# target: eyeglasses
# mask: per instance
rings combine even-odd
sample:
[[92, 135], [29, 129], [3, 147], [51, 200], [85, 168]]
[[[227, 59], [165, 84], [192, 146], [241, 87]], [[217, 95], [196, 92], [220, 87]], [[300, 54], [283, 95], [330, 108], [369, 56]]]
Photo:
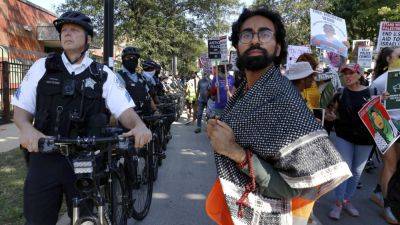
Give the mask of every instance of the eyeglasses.
[[270, 42], [274, 35], [274, 34], [275, 33], [268, 29], [262, 29], [257, 32], [255, 32], [248, 30], [242, 31], [239, 35], [239, 39], [240, 43], [244, 44], [248, 44], [253, 40], [254, 36], [254, 34], [258, 34], [257, 35], [259, 42], [264, 43]]

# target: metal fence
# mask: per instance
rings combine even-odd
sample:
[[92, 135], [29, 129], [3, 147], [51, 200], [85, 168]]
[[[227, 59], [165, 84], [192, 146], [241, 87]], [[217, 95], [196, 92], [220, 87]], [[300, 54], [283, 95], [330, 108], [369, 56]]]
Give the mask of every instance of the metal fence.
[[19, 87], [19, 86], [31, 65], [11, 62], [5, 61], [0, 61], [0, 122], [1, 124], [10, 122], [12, 116], [13, 108], [11, 104], [11, 99]]

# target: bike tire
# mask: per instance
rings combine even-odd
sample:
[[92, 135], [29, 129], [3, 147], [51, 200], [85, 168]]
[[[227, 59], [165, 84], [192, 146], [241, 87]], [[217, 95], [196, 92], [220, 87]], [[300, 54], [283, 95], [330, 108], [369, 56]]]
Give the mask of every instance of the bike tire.
[[122, 180], [120, 176], [116, 173], [114, 172], [111, 176], [111, 182], [110, 203], [110, 217], [112, 221], [112, 224], [121, 225], [127, 225], [127, 221], [128, 219], [126, 211], [124, 207], [125, 205], [124, 199], [125, 193], [125, 188], [124, 190], [125, 185]]
[[[139, 177], [141, 178], [140, 185], [139, 189], [131, 189], [132, 207], [132, 217], [137, 220], [143, 220], [147, 215], [150, 209], [152, 198], [153, 191], [152, 164], [153, 164], [151, 155], [155, 155], [150, 151], [146, 151], [146, 154], [139, 154], [139, 159], [142, 159], [141, 161], [139, 160], [138, 167], [137, 171], [139, 172]], [[143, 204], [136, 205], [138, 199], [134, 196], [139, 196], [145, 199], [144, 200]], [[144, 168], [138, 168], [142, 166]]]

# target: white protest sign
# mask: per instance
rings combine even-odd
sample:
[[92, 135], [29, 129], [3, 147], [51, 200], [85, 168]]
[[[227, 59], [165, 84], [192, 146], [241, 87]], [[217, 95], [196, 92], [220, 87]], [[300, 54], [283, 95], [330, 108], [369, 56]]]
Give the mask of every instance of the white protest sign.
[[358, 50], [358, 58], [357, 63], [363, 68], [371, 68], [372, 59], [373, 51], [372, 47], [359, 47]]
[[304, 53], [311, 53], [311, 51], [310, 47], [306, 46], [302, 46], [288, 45], [288, 51], [287, 60], [286, 69], [289, 69], [291, 65], [292, 65], [297, 61], [298, 57]]
[[381, 22], [380, 27], [378, 40], [377, 47], [377, 51], [385, 47], [400, 47], [400, 22]]
[[228, 56], [229, 58], [228, 51], [227, 40], [227, 36], [221, 36], [220, 39], [220, 44], [221, 58], [221, 62], [224, 63], [228, 63]]
[[232, 66], [232, 70], [236, 71], [240, 71], [239, 70], [236, 65], [237, 59], [237, 52], [235, 51], [230, 51], [230, 55], [229, 64], [233, 65]]
[[349, 56], [348, 55], [348, 49], [344, 42], [347, 41], [347, 32], [345, 20], [341, 18], [327, 13], [312, 9], [310, 9], [311, 33], [311, 39], [310, 44], [316, 46], [329, 52], [333, 52], [345, 57]]

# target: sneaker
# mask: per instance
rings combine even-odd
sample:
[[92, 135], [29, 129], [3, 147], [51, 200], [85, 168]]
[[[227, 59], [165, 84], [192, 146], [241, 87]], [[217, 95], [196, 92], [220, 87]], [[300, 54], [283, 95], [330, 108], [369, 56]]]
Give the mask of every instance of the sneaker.
[[384, 199], [382, 193], [383, 192], [372, 192], [371, 196], [370, 194], [370, 199], [375, 203], [381, 207], [383, 208], [384, 206]]
[[398, 220], [397, 219], [394, 215], [390, 207], [385, 207], [387, 208], [384, 208], [382, 215], [384, 219], [385, 219], [387, 223], [392, 224], [399, 224]]
[[359, 189], [361, 189], [363, 186], [364, 185], [360, 182], [359, 181], [356, 188]]
[[342, 210], [342, 206], [338, 206], [336, 203], [330, 212], [329, 215], [329, 216], [331, 219], [338, 220], [340, 219], [341, 212]]
[[360, 216], [359, 211], [352, 205], [350, 201], [345, 201], [343, 205], [343, 207], [348, 214], [354, 217], [356, 217]]
[[201, 128], [197, 128], [194, 132], [196, 133], [200, 133], [201, 132]]

